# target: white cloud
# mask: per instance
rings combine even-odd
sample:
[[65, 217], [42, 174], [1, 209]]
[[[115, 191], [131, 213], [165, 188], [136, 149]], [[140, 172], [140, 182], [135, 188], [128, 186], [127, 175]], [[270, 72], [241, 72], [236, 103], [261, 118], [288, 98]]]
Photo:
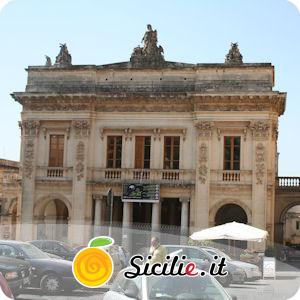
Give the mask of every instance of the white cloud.
[[288, 0], [289, 2], [296, 6], [296, 9], [297, 7], [299, 14], [300, 12], [300, 0]]
[[0, 0], [0, 13], [5, 6], [6, 5], [13, 0]]

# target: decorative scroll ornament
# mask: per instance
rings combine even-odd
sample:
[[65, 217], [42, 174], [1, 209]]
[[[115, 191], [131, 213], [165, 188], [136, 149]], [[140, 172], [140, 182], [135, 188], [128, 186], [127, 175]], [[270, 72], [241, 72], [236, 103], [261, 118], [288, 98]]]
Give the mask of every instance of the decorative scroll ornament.
[[75, 131], [75, 137], [77, 138], [88, 137], [90, 133], [90, 125], [88, 121], [86, 120], [75, 120], [72, 122], [72, 126]]
[[250, 123], [249, 127], [252, 131], [252, 134], [255, 139], [262, 139], [264, 140], [268, 138], [269, 137], [269, 133], [270, 125], [268, 121], [256, 121]]
[[33, 170], [33, 166], [34, 150], [34, 141], [31, 139], [29, 139], [25, 141], [24, 159], [23, 162], [23, 172], [26, 178], [32, 179], [31, 178]]
[[157, 31], [152, 29], [152, 27], [149, 23], [147, 26], [147, 30], [142, 40], [144, 43], [143, 49], [139, 46], [134, 49], [130, 59], [132, 66], [137, 68], [148, 67], [163, 67], [165, 64], [163, 53], [164, 51], [162, 47], [157, 45]]
[[259, 143], [256, 147], [256, 176], [257, 184], [262, 184], [265, 172], [265, 146], [261, 143]]
[[199, 179], [201, 183], [201, 184], [205, 184], [206, 182], [208, 171], [207, 163], [208, 159], [208, 152], [207, 145], [204, 143], [202, 143], [199, 149], [199, 170], [198, 168], [199, 174]]
[[60, 51], [56, 58], [55, 65], [55, 66], [64, 67], [72, 65], [72, 58], [68, 51], [67, 46], [66, 44], [60, 44]]
[[243, 57], [240, 52], [238, 47], [238, 43], [231, 43], [231, 47], [227, 55], [226, 54], [225, 63], [228, 64], [242, 64], [243, 62]]
[[77, 176], [77, 180], [81, 180], [84, 176], [84, 162], [85, 150], [85, 146], [83, 142], [81, 141], [77, 144], [76, 151], [76, 166], [75, 168]]
[[36, 120], [26, 120], [24, 121], [19, 121], [19, 126], [21, 130], [22, 135], [24, 135], [34, 137], [38, 136], [40, 128], [40, 122]]
[[198, 128], [199, 137], [211, 137], [213, 128], [214, 128], [214, 124], [213, 122], [205, 121], [198, 121], [195, 126]]

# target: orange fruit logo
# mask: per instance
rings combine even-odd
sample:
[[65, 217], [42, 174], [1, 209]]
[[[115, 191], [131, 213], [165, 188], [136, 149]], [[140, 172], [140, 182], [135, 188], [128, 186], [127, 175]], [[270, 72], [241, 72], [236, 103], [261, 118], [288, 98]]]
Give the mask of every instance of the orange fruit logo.
[[111, 237], [104, 236], [94, 238], [89, 242], [88, 247], [81, 250], [77, 253], [74, 259], [72, 264], [72, 268], [73, 274], [76, 280], [82, 285], [89, 288], [97, 288], [102, 286], [109, 281], [113, 273], [113, 261], [109, 253], [107, 253], [104, 249], [112, 245], [113, 245], [114, 241]]

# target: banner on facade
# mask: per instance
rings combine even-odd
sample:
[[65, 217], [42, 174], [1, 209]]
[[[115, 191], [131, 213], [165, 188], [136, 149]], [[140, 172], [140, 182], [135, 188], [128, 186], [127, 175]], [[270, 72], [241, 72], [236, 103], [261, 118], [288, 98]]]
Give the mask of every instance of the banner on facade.
[[131, 183], [125, 183], [127, 184], [123, 184], [123, 194], [122, 201], [125, 202], [147, 202], [152, 203], [159, 202], [160, 198], [160, 185], [158, 184], [153, 184]]

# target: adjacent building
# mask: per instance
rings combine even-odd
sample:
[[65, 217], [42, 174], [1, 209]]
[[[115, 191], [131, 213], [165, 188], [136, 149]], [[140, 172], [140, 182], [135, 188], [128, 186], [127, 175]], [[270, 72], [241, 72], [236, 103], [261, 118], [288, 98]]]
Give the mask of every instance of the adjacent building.
[[124, 229], [133, 225], [148, 228], [155, 231], [170, 228], [184, 236], [192, 231], [235, 220], [268, 230], [270, 242], [274, 240], [274, 217], [277, 159], [278, 118], [285, 112], [286, 93], [274, 90], [274, 67], [269, 63], [244, 63], [237, 44], [232, 44], [224, 63], [212, 64], [192, 64], [166, 61], [163, 54], [163, 48], [157, 44], [157, 32], [149, 25], [144, 37], [144, 46], [135, 48], [129, 61], [104, 65], [72, 65], [71, 55], [64, 44], [53, 65], [49, 57], [45, 66], [31, 66], [27, 68], [28, 78], [25, 91], [12, 93], [13, 98], [23, 106], [20, 125], [22, 133], [21, 152], [22, 191], [21, 212], [22, 227], [18, 237], [25, 240], [36, 238], [52, 238], [66, 240], [73, 244], [85, 244], [94, 233], [94, 226], [104, 226], [110, 222], [108, 194], [110, 189], [114, 196], [112, 217], [114, 225]]
[[19, 219], [20, 205], [20, 185], [19, 166], [19, 162], [4, 159], [0, 159], [0, 225], [0, 239], [14, 239], [16, 236], [16, 227]]

